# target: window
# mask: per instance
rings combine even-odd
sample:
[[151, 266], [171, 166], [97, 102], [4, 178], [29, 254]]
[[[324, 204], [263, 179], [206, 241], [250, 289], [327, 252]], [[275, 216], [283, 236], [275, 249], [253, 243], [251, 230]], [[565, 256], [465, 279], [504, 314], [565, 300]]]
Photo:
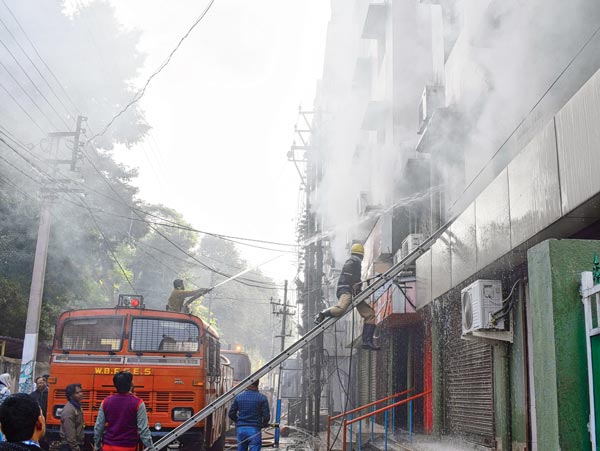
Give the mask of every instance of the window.
[[216, 377], [220, 376], [220, 342], [211, 336], [208, 336], [207, 343], [206, 351], [207, 355], [206, 361], [207, 369], [207, 375], [210, 377]]
[[60, 345], [61, 349], [66, 350], [96, 351], [117, 351], [121, 349], [123, 332], [124, 317], [90, 317], [69, 319], [65, 321], [60, 338]]
[[166, 320], [158, 319], [134, 318], [132, 321], [130, 341], [130, 348], [132, 351], [159, 352], [177, 352], [182, 353], [197, 352], [199, 348], [199, 329], [197, 325], [191, 322]]

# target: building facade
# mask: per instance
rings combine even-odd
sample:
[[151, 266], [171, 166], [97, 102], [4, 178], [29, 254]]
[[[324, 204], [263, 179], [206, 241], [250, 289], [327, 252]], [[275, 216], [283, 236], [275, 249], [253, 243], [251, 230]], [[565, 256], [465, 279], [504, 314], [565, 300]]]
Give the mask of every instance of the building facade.
[[[414, 393], [433, 391], [413, 405], [414, 428], [426, 435], [446, 437], [490, 449], [591, 449], [588, 425], [589, 412], [582, 308], [578, 292], [579, 272], [591, 269], [595, 251], [600, 251], [600, 142], [600, 33], [600, 5], [593, 0], [558, 1], [434, 0], [332, 1], [324, 70], [314, 108], [319, 112], [319, 172], [312, 207], [328, 237], [324, 243], [325, 279], [331, 287], [353, 241], [365, 244], [364, 279], [385, 272], [436, 231], [442, 234], [399, 278], [372, 296], [378, 319], [379, 353], [362, 352], [345, 340], [345, 362], [353, 367], [351, 406], [358, 406], [410, 387]], [[498, 331], [473, 334], [465, 323], [464, 289], [484, 279], [501, 282]], [[398, 430], [408, 428], [408, 412], [402, 410], [395, 419]], [[347, 315], [343, 328], [350, 331], [352, 315]], [[331, 291], [325, 303], [336, 302]]]

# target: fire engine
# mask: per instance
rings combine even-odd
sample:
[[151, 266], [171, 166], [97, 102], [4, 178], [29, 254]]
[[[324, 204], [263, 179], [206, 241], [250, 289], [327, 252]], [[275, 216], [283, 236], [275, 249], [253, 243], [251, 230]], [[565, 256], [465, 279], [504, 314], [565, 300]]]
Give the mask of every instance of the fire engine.
[[233, 384], [234, 386], [251, 374], [251, 363], [248, 354], [244, 352], [236, 350], [230, 350], [223, 349], [221, 352], [221, 356], [227, 358], [233, 371]]
[[[141, 295], [120, 295], [115, 308], [99, 308], [63, 312], [58, 320], [50, 364], [47, 424], [47, 438], [49, 442], [59, 440], [60, 416], [67, 399], [65, 389], [70, 383], [81, 383], [84, 395], [81, 405], [85, 423], [86, 443], [93, 441], [93, 429], [99, 408], [103, 399], [115, 392], [112, 379], [117, 371], [128, 370], [133, 374], [134, 394], [143, 400], [146, 406], [154, 442], [231, 388], [232, 384], [232, 369], [220, 355], [220, 343], [218, 333], [201, 319], [190, 314], [146, 309]], [[222, 406], [217, 411], [188, 431], [168, 448], [173, 449], [222, 451], [225, 433], [228, 427], [227, 406]]]

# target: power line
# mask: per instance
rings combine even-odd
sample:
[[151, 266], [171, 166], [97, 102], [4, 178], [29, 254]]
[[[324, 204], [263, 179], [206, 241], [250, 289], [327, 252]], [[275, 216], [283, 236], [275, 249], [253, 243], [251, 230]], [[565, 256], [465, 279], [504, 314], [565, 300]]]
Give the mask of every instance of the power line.
[[34, 153], [22, 142], [18, 139], [5, 127], [0, 124], [0, 134], [4, 135], [5, 136], [25, 151], [34, 158], [40, 161], [42, 161], [40, 157]]
[[[295, 251], [270, 248], [249, 244], [238, 240], [267, 243], [277, 246], [284, 246], [298, 248], [297, 244], [289, 244], [249, 238], [236, 237], [236, 239], [232, 239], [229, 235], [224, 235], [200, 230], [173, 220], [127, 204], [124, 200], [115, 198], [92, 188], [78, 180], [70, 179], [75, 183], [86, 188], [86, 189], [114, 202], [122, 204], [128, 209], [133, 212], [137, 212], [158, 219], [166, 223], [146, 220], [137, 215], [139, 219], [127, 217], [125, 218], [130, 219], [148, 224], [157, 225], [164, 227], [174, 228], [215, 237], [227, 241], [244, 246], [273, 251], [295, 253]], [[96, 209], [96, 211], [105, 213], [105, 214], [118, 217], [123, 217], [125, 216]], [[84, 157], [89, 161], [89, 156]], [[99, 174], [103, 177], [105, 175]]]
[[38, 199], [35, 198], [25, 191], [22, 190], [18, 185], [18, 184], [13, 181], [8, 177], [2, 174], [0, 174], [0, 178], [10, 185], [18, 192], [24, 196], [35, 202], [38, 202]]
[[116, 256], [109, 242], [104, 233], [100, 227], [96, 218], [91, 210], [85, 201], [85, 200], [81, 199], [82, 203], [87, 209], [91, 217], [96, 228], [100, 234], [112, 257], [114, 261], [115, 261], [124, 277], [133, 291], [135, 292], [137, 291], [130, 279], [125, 270]]
[[[43, 99], [50, 107], [68, 129], [69, 125], [62, 116], [49, 101], [47, 98], [30, 76], [7, 45], [0, 39], [0, 43], [10, 55], [26, 77], [30, 82], [35, 89]], [[0, 18], [0, 22], [6, 27]], [[8, 32], [10, 32], [7, 27]]]
[[29, 113], [12, 94], [1, 82], [0, 86], [5, 92], [13, 101], [24, 113], [40, 131], [44, 136], [47, 133]]
[[10, 8], [5, 1], [6, 0], [1, 0], [2, 2], [25, 36], [30, 45], [40, 60], [54, 79], [69, 101], [79, 115], [81, 115], [81, 113], [58, 78], [40, 54], [36, 47], [29, 37], [27, 33], [22, 26]]
[[41, 72], [37, 66], [25, 50], [21, 45], [19, 41], [14, 35], [4, 21], [0, 17], [0, 22], [4, 27], [13, 39], [21, 51], [25, 56], [34, 68], [39, 75], [44, 81], [50, 90], [54, 95], [54, 96], [58, 101], [67, 113], [67, 115], [73, 115], [59, 97], [44, 75]]
[[21, 169], [2, 156], [0, 156], [0, 159], [24, 176], [37, 183], [39, 183], [39, 181], [34, 178], [30, 175], [26, 173]]
[[25, 88], [21, 84], [2, 61], [0, 58], [0, 64], [12, 79], [15, 83], [21, 90], [29, 99], [32, 103], [45, 118], [48, 122], [54, 129], [58, 129], [49, 117], [40, 107]]
[[[150, 229], [156, 232], [160, 236], [181, 252], [189, 257], [206, 269], [228, 278], [233, 276], [221, 272], [203, 262], [191, 254], [174, 242], [154, 226], [148, 225]], [[100, 175], [102, 179], [113, 192], [120, 199], [121, 203], [131, 209], [136, 215], [142, 219], [140, 213], [135, 209], [129, 206], [119, 193], [114, 188], [110, 182], [102, 172], [97, 167], [83, 148], [83, 155], [95, 171]], [[245, 285], [250, 285], [247, 283], [237, 278], [232, 281]]]
[[[17, 154], [20, 157], [24, 160], [33, 168], [41, 174], [47, 177], [52, 180], [52, 177], [43, 170], [36, 166], [33, 162], [23, 155], [5, 140], [0, 136], [0, 142], [4, 143], [7, 147]], [[27, 177], [39, 183], [39, 181], [33, 178], [19, 169], [20, 172]], [[7, 161], [9, 160], [4, 160]]]
[[[244, 277], [240, 277], [240, 280], [244, 280], [253, 283], [257, 283], [265, 285], [271, 285], [271, 287], [266, 287], [255, 285], [250, 285], [255, 288], [266, 289], [273, 289], [280, 288], [281, 286], [273, 283], [260, 281], [261, 280], [252, 279]], [[189, 261], [183, 259], [158, 248], [147, 243], [143, 243], [138, 240], [136, 243], [149, 248], [153, 249], [162, 254], [185, 263], [189, 263]], [[239, 267], [236, 269], [245, 269]], [[221, 263], [213, 259], [212, 260]]]
[[[160, 216], [155, 214], [138, 209], [138, 210], [145, 214], [170, 223], [181, 228], [183, 228], [189, 231], [200, 233], [220, 238], [228, 239], [230, 241], [234, 240], [238, 240], [256, 242], [291, 247], [295, 248], [299, 245], [293, 244], [285, 243], [262, 240], [249, 238], [237, 237], [233, 236], [214, 233], [201, 230], [185, 225], [183, 225], [175, 221]], [[243, 243], [237, 243], [240, 244], [245, 244]]]
[[148, 78], [143, 87], [123, 109], [114, 116], [107, 124], [102, 131], [91, 137], [86, 143], [86, 145], [94, 139], [105, 134], [107, 130], [111, 127], [115, 120], [125, 113], [129, 108], [140, 100], [144, 95], [146, 90], [153, 78], [159, 74], [169, 63], [175, 53], [180, 47], [184, 41], [205, 16], [211, 7], [215, 0], [210, 0], [208, 4], [204, 10], [184, 35], [166, 59], [152, 75]]

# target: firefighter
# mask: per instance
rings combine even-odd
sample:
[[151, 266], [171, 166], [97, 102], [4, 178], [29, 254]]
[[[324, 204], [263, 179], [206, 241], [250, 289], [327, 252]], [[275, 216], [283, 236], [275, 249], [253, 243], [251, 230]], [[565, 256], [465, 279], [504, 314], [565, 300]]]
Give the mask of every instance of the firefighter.
[[[361, 291], [362, 287], [361, 276], [361, 267], [364, 254], [364, 248], [362, 244], [357, 243], [352, 246], [350, 258], [344, 263], [341, 274], [338, 280], [336, 295], [338, 299], [338, 304], [322, 311], [315, 316], [315, 322], [318, 324], [328, 317], [337, 317], [343, 315], [351, 304], [353, 296], [358, 295]], [[373, 343], [373, 337], [375, 330], [375, 311], [366, 301], [362, 301], [356, 307], [364, 322], [362, 336], [362, 349], [377, 350], [381, 349]]]
[[185, 291], [184, 282], [180, 279], [176, 279], [173, 283], [174, 288], [168, 300], [167, 311], [182, 312], [183, 306], [187, 307], [187, 304], [210, 291], [210, 289], [205, 288], [201, 288], [197, 290]]

